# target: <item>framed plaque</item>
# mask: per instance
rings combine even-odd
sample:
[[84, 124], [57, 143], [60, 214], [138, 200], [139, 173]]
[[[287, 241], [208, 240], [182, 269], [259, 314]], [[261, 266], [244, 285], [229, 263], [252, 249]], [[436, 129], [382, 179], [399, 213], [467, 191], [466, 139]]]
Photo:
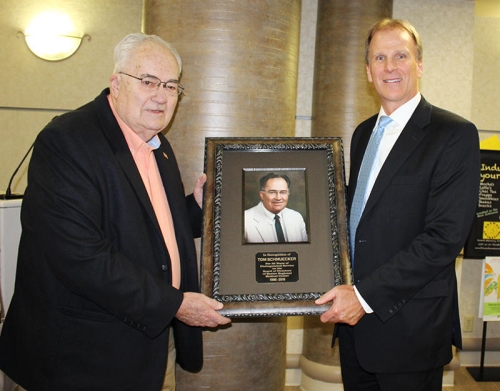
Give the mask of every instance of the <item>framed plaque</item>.
[[342, 140], [338, 138], [206, 138], [205, 170], [207, 179], [204, 195], [204, 218], [201, 248], [201, 292], [225, 304], [220, 314], [231, 317], [303, 315], [318, 315], [330, 306], [316, 306], [314, 301], [334, 286], [351, 283], [345, 189], [345, 178]]

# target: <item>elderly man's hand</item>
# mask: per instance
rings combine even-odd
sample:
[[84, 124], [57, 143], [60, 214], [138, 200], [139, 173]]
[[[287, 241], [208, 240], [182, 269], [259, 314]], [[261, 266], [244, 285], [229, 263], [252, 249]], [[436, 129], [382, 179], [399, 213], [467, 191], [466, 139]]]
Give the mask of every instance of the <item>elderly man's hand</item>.
[[216, 311], [223, 308], [223, 304], [202, 294], [193, 292], [185, 292], [183, 301], [176, 315], [176, 318], [185, 323], [191, 326], [214, 327], [230, 323], [230, 319], [221, 315]]
[[332, 301], [331, 307], [321, 315], [320, 320], [325, 323], [346, 323], [352, 326], [358, 323], [358, 321], [366, 314], [354, 291], [353, 286], [347, 285], [341, 285], [333, 288], [314, 302], [318, 305], [322, 305]]
[[200, 208], [202, 208], [203, 196], [203, 187], [207, 179], [207, 177], [205, 173], [204, 173], [196, 180], [193, 192], [193, 195], [196, 201]]

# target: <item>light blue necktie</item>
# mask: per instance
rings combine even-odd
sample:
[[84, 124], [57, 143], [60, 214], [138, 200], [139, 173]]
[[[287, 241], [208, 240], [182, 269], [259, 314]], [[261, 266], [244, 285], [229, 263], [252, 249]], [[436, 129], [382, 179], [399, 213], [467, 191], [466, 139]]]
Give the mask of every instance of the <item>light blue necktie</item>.
[[351, 255], [351, 261], [354, 266], [354, 259], [355, 237], [358, 224], [365, 206], [365, 198], [368, 182], [373, 164], [378, 151], [385, 127], [393, 120], [387, 116], [381, 116], [377, 128], [373, 131], [366, 149], [359, 172], [357, 184], [351, 208], [350, 221], [350, 233]]

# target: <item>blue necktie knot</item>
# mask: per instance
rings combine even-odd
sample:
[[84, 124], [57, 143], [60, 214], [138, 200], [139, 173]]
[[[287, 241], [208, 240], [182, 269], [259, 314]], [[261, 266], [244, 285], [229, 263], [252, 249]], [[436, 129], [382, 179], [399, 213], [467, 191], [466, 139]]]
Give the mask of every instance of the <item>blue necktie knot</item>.
[[387, 125], [391, 122], [392, 122], [392, 119], [388, 116], [381, 116], [379, 120], [379, 123], [377, 127], [377, 131], [380, 129], [383, 133], [383, 131]]

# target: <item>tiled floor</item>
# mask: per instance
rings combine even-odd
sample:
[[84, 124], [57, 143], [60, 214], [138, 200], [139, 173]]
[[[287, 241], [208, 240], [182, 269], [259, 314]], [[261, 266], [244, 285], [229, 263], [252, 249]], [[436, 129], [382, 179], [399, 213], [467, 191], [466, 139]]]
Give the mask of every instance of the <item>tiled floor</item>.
[[[465, 367], [462, 367], [455, 372], [455, 385], [448, 387], [443, 387], [443, 391], [500, 391], [500, 382], [476, 382], [470, 374]], [[303, 391], [300, 387], [296, 386], [287, 386], [284, 391]]]
[[[462, 367], [455, 372], [455, 385], [451, 387], [443, 387], [443, 391], [500, 391], [500, 382], [476, 382], [470, 374], [465, 367]], [[283, 391], [304, 391], [298, 386], [287, 386]], [[13, 391], [26, 391], [19, 387], [18, 387]]]

